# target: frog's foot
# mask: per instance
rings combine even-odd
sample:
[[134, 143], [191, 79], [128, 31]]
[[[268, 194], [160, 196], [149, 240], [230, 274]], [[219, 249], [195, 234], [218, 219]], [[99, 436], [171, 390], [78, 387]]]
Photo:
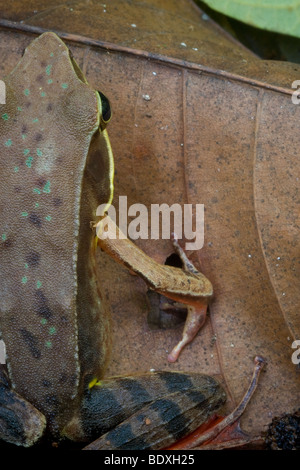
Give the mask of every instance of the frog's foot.
[[[206, 319], [207, 309], [207, 301], [202, 301], [204, 302], [199, 301], [197, 306], [192, 306], [188, 305], [188, 312], [185, 324], [183, 333], [182, 338], [174, 348], [168, 356], [168, 362], [175, 362], [178, 358], [183, 348], [192, 341], [199, 331], [204, 324]], [[179, 244], [176, 234], [172, 232], [172, 242], [175, 250], [177, 254], [180, 258], [183, 264], [183, 268], [185, 272], [190, 273], [196, 276], [201, 274], [196, 268], [192, 262], [188, 259], [184, 251]]]
[[179, 244], [177, 236], [174, 232], [172, 233], [171, 234], [171, 238], [173, 246], [182, 263], [183, 263], [184, 271], [195, 274], [196, 276], [200, 274], [199, 272], [194, 265], [188, 258], [185, 252]]
[[43, 435], [46, 425], [46, 420], [43, 414], [39, 412], [36, 408], [11, 389], [4, 366], [0, 366], [0, 439], [8, 443], [27, 447], [36, 443]]
[[200, 329], [205, 323], [207, 310], [207, 306], [208, 305], [204, 304], [197, 307], [188, 306], [188, 312], [183, 332], [182, 338], [173, 349], [171, 353], [168, 356], [168, 361], [172, 363], [177, 360], [183, 348], [192, 341]]

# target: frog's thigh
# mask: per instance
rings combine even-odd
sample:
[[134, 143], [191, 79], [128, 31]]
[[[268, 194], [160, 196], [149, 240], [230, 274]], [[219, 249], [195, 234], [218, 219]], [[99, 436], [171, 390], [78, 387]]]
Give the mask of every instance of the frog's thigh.
[[107, 449], [140, 450], [164, 448], [192, 431], [198, 427], [225, 402], [226, 395], [219, 383], [211, 377], [200, 374], [188, 374], [173, 372], [155, 372], [132, 376], [126, 376], [109, 379], [103, 381], [88, 392], [85, 397], [79, 415], [73, 419], [65, 431], [70, 437], [78, 432], [77, 439], [82, 440], [87, 439], [91, 442], [94, 438], [99, 437], [96, 441], [89, 445], [86, 449], [102, 450]]
[[11, 389], [7, 377], [4, 367], [0, 365], [0, 438], [6, 442], [24, 446], [30, 446], [37, 442], [43, 434], [46, 426], [46, 418], [36, 408]]

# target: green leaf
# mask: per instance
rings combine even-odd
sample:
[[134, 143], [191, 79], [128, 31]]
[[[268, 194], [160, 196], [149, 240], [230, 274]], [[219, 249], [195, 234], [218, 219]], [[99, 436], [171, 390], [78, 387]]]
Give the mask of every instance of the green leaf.
[[203, 0], [209, 7], [221, 13], [253, 26], [263, 29], [293, 36], [300, 38], [300, 0]]

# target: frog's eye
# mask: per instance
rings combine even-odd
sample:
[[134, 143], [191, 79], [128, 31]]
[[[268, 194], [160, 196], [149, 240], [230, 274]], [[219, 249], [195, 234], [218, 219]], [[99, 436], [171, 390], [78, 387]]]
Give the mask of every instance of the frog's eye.
[[100, 96], [102, 108], [101, 122], [100, 124], [101, 130], [104, 130], [111, 117], [111, 110], [109, 101], [105, 95], [102, 92], [98, 91], [99, 96]]

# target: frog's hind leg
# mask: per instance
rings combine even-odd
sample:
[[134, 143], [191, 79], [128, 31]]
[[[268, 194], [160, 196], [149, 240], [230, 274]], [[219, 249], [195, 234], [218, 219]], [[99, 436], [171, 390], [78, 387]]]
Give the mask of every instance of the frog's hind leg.
[[160, 449], [169, 445], [198, 427], [223, 405], [226, 399], [226, 395], [220, 384], [212, 377], [195, 373], [188, 374], [176, 372], [152, 372], [138, 375], [117, 377], [101, 381], [86, 393], [80, 410], [64, 430], [64, 434], [73, 439], [92, 442], [86, 449], [91, 450], [137, 450]]
[[184, 304], [188, 307], [188, 315], [186, 321], [182, 338], [168, 357], [169, 362], [175, 362], [183, 348], [187, 344], [191, 342], [205, 321], [208, 301], [210, 300], [213, 294], [213, 287], [209, 280], [200, 272], [195, 267], [187, 257], [173, 235], [173, 245], [183, 264], [183, 269], [157, 263], [148, 256], [126, 237], [108, 216], [96, 225], [96, 230], [98, 238], [97, 242], [99, 246], [118, 262], [143, 278], [151, 289], [177, 302]]
[[0, 439], [8, 443], [26, 447], [32, 446], [34, 444], [42, 437], [46, 426], [46, 420], [43, 414], [41, 413], [32, 405], [15, 392], [10, 386], [6, 371], [4, 366], [0, 364]]

